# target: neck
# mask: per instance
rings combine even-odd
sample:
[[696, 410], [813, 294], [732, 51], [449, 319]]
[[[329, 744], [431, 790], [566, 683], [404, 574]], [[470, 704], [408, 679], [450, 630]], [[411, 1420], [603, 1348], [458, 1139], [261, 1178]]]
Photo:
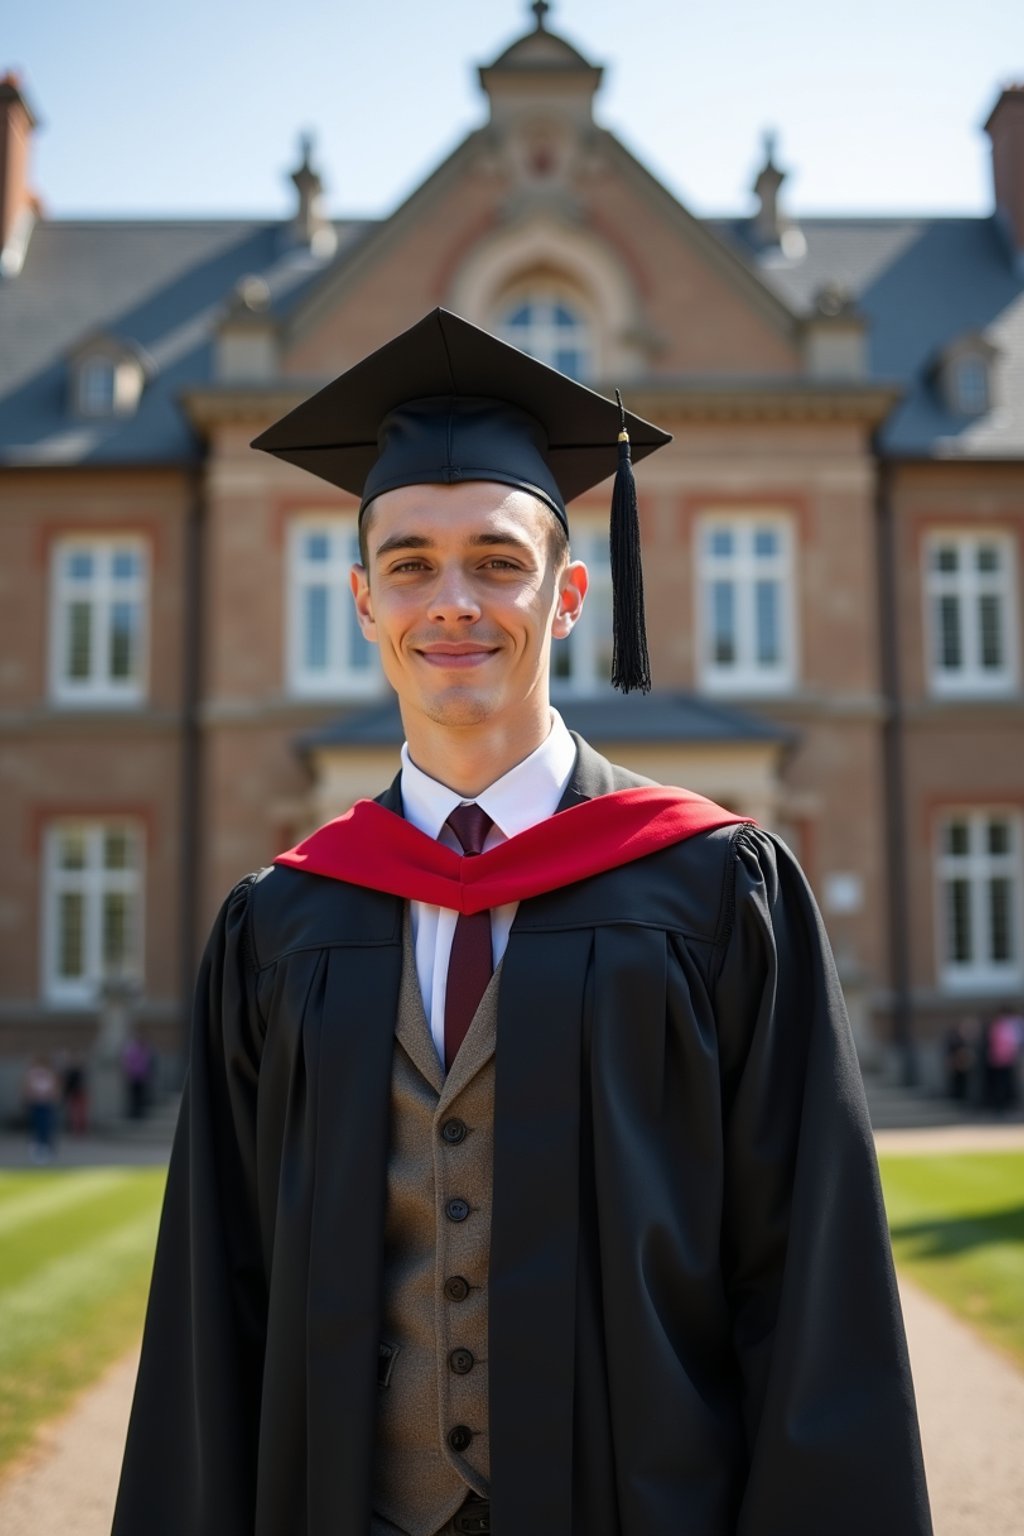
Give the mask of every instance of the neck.
[[466, 799], [473, 799], [536, 750], [549, 735], [551, 727], [550, 705], [545, 697], [542, 708], [532, 711], [525, 720], [520, 714], [513, 720], [492, 720], [464, 726], [452, 726], [421, 718], [414, 720], [403, 719], [410, 756], [419, 769]]

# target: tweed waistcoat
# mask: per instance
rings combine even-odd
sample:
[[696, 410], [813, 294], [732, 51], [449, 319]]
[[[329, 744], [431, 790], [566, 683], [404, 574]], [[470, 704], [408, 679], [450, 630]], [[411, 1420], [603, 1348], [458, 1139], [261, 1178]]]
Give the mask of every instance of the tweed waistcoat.
[[485, 992], [450, 1072], [445, 1077], [428, 1027], [418, 983], [408, 912], [405, 921], [403, 966], [391, 1083], [391, 1137], [386, 1206], [376, 1454], [373, 1475], [373, 1505], [380, 1532], [392, 1527], [409, 1536], [432, 1536], [453, 1516], [471, 1490], [486, 1497], [489, 1487], [487, 1364], [487, 1289], [492, 1181], [495, 1034], [500, 965]]

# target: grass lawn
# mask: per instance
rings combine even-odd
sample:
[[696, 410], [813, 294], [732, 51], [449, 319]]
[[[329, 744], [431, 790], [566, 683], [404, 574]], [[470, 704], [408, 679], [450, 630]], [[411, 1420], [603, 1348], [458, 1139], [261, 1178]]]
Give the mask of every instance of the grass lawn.
[[971, 1324], [1019, 1364], [1024, 1367], [1024, 1151], [999, 1153], [973, 1153], [943, 1156], [885, 1155], [880, 1164], [895, 1258], [902, 1271]]
[[75, 1395], [140, 1336], [166, 1170], [163, 1168], [0, 1171], [0, 1468], [26, 1444], [39, 1424], [59, 1413]]

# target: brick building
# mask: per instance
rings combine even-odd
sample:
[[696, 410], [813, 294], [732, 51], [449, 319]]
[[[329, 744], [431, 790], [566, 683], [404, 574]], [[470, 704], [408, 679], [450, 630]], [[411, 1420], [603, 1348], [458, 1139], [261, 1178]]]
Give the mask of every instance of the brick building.
[[392, 776], [401, 732], [375, 662], [350, 615], [345, 575], [355, 549], [353, 501], [247, 446], [254, 434], [317, 387], [439, 302], [628, 403], [675, 435], [639, 473], [655, 693], [622, 700], [608, 688], [607, 487], [574, 505], [574, 551], [593, 567], [586, 619], [556, 653], [555, 692], [566, 720], [627, 766], [700, 790], [778, 830], [796, 848], [823, 906], [865, 1056], [908, 1051], [931, 1073], [945, 1026], [1024, 990], [1024, 830], [1020, 593], [1024, 522], [1024, 87], [1003, 90], [986, 125], [993, 142], [994, 210], [989, 218], [795, 218], [768, 143], [751, 216], [703, 221], [681, 206], [594, 116], [602, 72], [550, 28], [540, 5], [535, 26], [480, 72], [485, 120], [388, 219], [328, 221], [310, 146], [304, 145], [290, 220], [71, 221], [42, 216], [29, 179], [33, 110], [15, 76], [0, 81], [0, 810], [6, 878], [0, 904], [0, 1116], [11, 1110], [17, 1074], [31, 1049], [91, 1049], [103, 981], [134, 981], [137, 1016], [170, 1060], [177, 1051], [199, 944], [223, 894], [238, 876]]

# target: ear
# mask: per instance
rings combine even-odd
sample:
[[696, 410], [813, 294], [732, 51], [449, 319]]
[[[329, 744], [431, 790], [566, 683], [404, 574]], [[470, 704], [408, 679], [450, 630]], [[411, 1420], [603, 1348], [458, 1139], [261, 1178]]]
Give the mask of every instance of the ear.
[[352, 566], [350, 574], [350, 586], [362, 634], [368, 642], [375, 643], [377, 639], [375, 622], [373, 616], [368, 574], [364, 566], [357, 563]]
[[585, 564], [580, 561], [571, 561], [565, 565], [559, 577], [558, 599], [552, 626], [552, 635], [556, 638], [565, 638], [571, 631], [580, 615], [589, 585], [589, 577]]

